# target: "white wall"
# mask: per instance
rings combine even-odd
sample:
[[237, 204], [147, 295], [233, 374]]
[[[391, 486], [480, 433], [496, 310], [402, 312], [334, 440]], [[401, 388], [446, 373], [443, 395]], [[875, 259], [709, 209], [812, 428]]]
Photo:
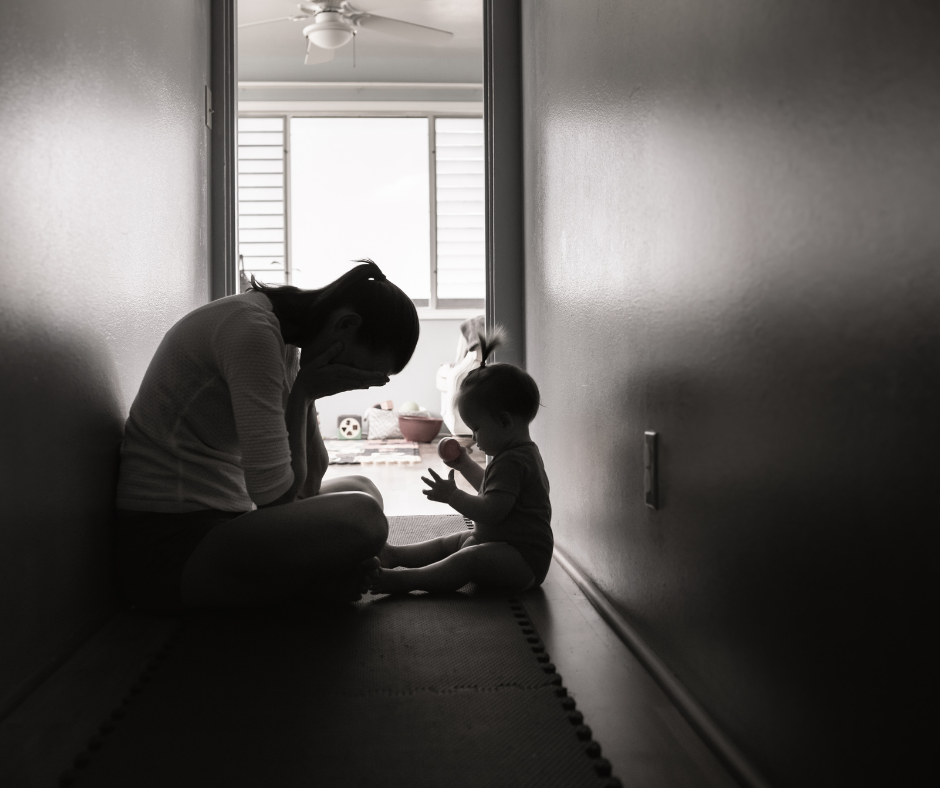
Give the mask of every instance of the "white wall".
[[209, 139], [204, 120], [204, 93], [210, 71], [210, 0], [176, 0], [147, 4], [119, 0], [15, 2], [0, 2], [0, 173], [0, 410], [4, 415], [0, 443], [0, 717], [37, 675], [99, 621], [111, 602], [110, 527], [118, 452], [124, 419], [151, 357], [167, 329], [181, 316], [208, 300], [208, 201]]
[[392, 399], [397, 407], [405, 401], [414, 400], [434, 413], [440, 413], [440, 392], [436, 389], [435, 376], [440, 365], [454, 361], [462, 319], [449, 320], [422, 320], [420, 338], [413, 357], [407, 367], [384, 387], [361, 391], [348, 392], [318, 401], [317, 406], [325, 438], [336, 437], [337, 417], [342, 414], [356, 414], [361, 416], [365, 409], [380, 401]]
[[[551, 481], [555, 541], [590, 575], [774, 786], [917, 785], [935, 745], [916, 705], [935, 676], [936, 651], [928, 646], [935, 590], [940, 369], [940, 47], [940, 2], [923, 1], [741, 0], [525, 0], [523, 6], [527, 363], [547, 406], [532, 427]], [[660, 433], [660, 509], [644, 505], [643, 431]]]

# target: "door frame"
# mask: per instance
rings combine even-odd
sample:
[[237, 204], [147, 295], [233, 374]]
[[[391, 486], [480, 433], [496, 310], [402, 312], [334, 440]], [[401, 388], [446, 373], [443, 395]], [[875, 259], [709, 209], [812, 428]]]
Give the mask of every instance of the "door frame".
[[238, 288], [237, 255], [236, 177], [237, 107], [237, 0], [211, 0], [211, 67], [210, 72], [211, 112], [206, 112], [211, 119], [209, 188], [210, 216], [209, 288], [211, 300], [235, 294]]
[[508, 333], [509, 343], [498, 352], [499, 360], [525, 367], [525, 249], [524, 236], [522, 62], [521, 0], [484, 0], [484, 84], [486, 263], [486, 326], [501, 325]]

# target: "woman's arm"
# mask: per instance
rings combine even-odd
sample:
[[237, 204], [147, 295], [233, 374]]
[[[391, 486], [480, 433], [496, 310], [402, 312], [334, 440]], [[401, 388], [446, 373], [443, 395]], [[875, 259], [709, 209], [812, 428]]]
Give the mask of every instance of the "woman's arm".
[[[312, 469], [308, 469], [308, 448], [311, 442], [307, 423], [312, 419], [314, 432], [313, 441], [314, 447], [323, 447], [316, 425], [316, 417], [311, 415], [312, 406], [316, 399], [347, 391], [385, 385], [389, 379], [384, 373], [330, 363], [342, 349], [342, 344], [337, 342], [326, 351], [301, 367], [290, 392], [285, 417], [288, 431], [292, 470], [294, 474], [294, 481], [289, 489], [269, 506], [292, 502], [306, 490], [319, 490], [325, 468], [325, 449], [318, 455], [320, 459]], [[313, 475], [306, 488], [308, 471]]]
[[[291, 459], [291, 466], [294, 477], [292, 484], [280, 497], [265, 506], [275, 506], [294, 501], [303, 487], [308, 475], [307, 454], [308, 441], [307, 436], [309, 415], [311, 408], [311, 402], [303, 386], [295, 382], [289, 395], [285, 415]], [[321, 480], [317, 479], [316, 484], [318, 489]]]
[[294, 501], [297, 497], [312, 497], [319, 493], [322, 480], [328, 465], [328, 455], [319, 432], [314, 408], [316, 399], [346, 391], [384, 385], [389, 378], [381, 372], [361, 370], [343, 365], [331, 364], [332, 359], [343, 349], [341, 343], [336, 343], [326, 351], [301, 368], [290, 392], [285, 416], [288, 432], [294, 482], [286, 492], [270, 505], [277, 505]]
[[307, 419], [306, 436], [307, 434], [306, 447], [307, 469], [306, 478], [299, 491], [299, 497], [313, 497], [319, 493], [323, 477], [328, 469], [329, 461], [329, 456], [321, 435], [316, 413], [315, 403], [311, 401]]

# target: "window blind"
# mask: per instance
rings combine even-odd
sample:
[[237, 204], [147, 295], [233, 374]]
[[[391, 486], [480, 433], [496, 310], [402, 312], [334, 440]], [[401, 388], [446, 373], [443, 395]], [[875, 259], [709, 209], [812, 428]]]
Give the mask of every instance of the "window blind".
[[485, 296], [484, 163], [484, 132], [482, 118], [436, 118], [435, 123], [437, 254], [437, 296], [439, 301], [481, 301]]
[[238, 119], [238, 241], [240, 260], [248, 277], [254, 274], [257, 279], [269, 284], [289, 284], [289, 267], [287, 255], [285, 229], [285, 166], [284, 117]]

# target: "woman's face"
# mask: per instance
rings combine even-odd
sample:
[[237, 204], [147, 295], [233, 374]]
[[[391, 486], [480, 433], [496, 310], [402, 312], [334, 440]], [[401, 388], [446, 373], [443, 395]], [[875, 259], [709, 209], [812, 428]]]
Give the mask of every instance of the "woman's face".
[[385, 375], [390, 376], [397, 371], [392, 353], [388, 351], [376, 351], [352, 340], [343, 343], [343, 347], [339, 354], [333, 359], [331, 363], [347, 365], [362, 370], [380, 372]]
[[319, 356], [330, 351], [339, 342], [341, 346], [339, 352], [324, 363], [340, 364], [367, 371], [374, 371], [389, 376], [397, 371], [392, 351], [371, 349], [357, 340], [357, 333], [362, 321], [359, 315], [349, 310], [341, 309], [334, 312], [324, 328], [317, 337], [301, 346], [301, 359], [300, 363], [302, 367]]

